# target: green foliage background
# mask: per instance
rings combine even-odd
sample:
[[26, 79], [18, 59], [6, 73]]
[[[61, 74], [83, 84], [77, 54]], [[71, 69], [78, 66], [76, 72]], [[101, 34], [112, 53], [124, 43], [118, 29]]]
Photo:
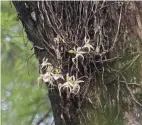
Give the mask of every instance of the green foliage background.
[[1, 72], [2, 74], [1, 79], [2, 77], [1, 84], [2, 82], [1, 89], [1, 93], [2, 97], [1, 101], [2, 107], [1, 106], [2, 120], [2, 125], [29, 125], [33, 124], [39, 119], [43, 116], [50, 107], [49, 102], [47, 97], [47, 93], [46, 88], [43, 83], [42, 88], [38, 88], [36, 85], [37, 83], [36, 79], [38, 78], [38, 63], [35, 57], [36, 56], [31, 56], [35, 53], [31, 49], [32, 47], [30, 43], [27, 39], [23, 29], [22, 26], [18, 20], [16, 11], [11, 2], [6, 2], [2, 1], [1, 4], [1, 32], [2, 30], [1, 37]]

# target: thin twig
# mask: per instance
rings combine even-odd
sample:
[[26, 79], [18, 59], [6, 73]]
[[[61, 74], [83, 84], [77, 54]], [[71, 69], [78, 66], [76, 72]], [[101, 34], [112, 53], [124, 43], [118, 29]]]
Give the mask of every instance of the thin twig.
[[122, 14], [122, 8], [121, 6], [120, 13], [118, 24], [117, 30], [113, 44], [111, 48], [110, 47], [110, 52], [114, 47], [116, 42], [117, 42], [120, 29], [121, 22]]
[[123, 83], [127, 86], [126, 87], [130, 94], [135, 103], [141, 106], [142, 108], [142, 104], [136, 100], [136, 99], [133, 93], [128, 85], [126, 78], [121, 74], [121, 75], [124, 80], [125, 81], [121, 83]]

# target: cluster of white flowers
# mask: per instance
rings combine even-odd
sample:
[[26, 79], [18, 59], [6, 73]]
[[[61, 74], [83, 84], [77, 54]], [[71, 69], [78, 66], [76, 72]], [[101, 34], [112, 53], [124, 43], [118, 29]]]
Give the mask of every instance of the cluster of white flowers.
[[84, 44], [85, 43], [83, 47], [79, 47], [75, 48], [75, 46], [73, 50], [70, 50], [67, 52], [75, 54], [75, 56], [76, 57], [72, 58], [73, 63], [75, 63], [75, 59], [78, 59], [78, 57], [81, 57], [83, 62], [84, 58], [84, 55], [82, 55], [88, 53], [81, 50], [85, 48], [89, 49], [88, 50], [89, 53], [91, 50], [91, 49], [94, 50], [94, 47], [89, 43], [90, 41], [90, 39], [87, 39], [85, 36], [84, 40]]
[[[76, 78], [74, 75], [70, 76], [69, 77], [69, 73], [66, 74], [66, 78], [65, 80], [63, 76], [60, 72], [56, 73], [52, 73], [54, 72], [54, 69], [51, 63], [49, 63], [47, 57], [46, 59], [44, 58], [42, 63], [41, 65], [41, 69], [42, 71], [44, 67], [46, 69], [46, 73], [44, 74], [41, 73], [37, 81], [38, 81], [38, 86], [41, 80], [45, 81], [43, 82], [47, 82], [52, 86], [57, 86], [54, 83], [60, 78], [64, 80], [66, 82], [57, 84], [59, 91], [61, 97], [61, 92], [62, 90], [66, 90], [68, 95], [72, 94], [70, 93], [77, 94], [78, 94], [80, 90], [80, 86], [79, 83], [83, 83], [84, 82], [83, 80], [79, 80], [76, 74]], [[84, 55], [82, 54], [88, 53], [81, 50], [84, 48], [88, 48], [88, 52], [90, 52], [92, 48], [92, 50], [94, 50], [93, 46], [89, 43], [91, 41], [85, 37], [84, 39], [84, 43], [85, 43], [83, 47], [78, 47], [68, 51], [70, 53], [74, 53], [76, 57], [72, 58], [73, 63], [76, 64], [76, 68], [78, 68], [78, 57], [81, 57], [83, 61], [84, 59]]]
[[44, 68], [46, 68], [46, 73], [43, 74], [41, 73], [37, 80], [38, 82], [38, 87], [40, 83], [43, 79], [44, 82], [47, 82], [53, 86], [55, 86], [54, 83], [54, 81], [58, 80], [59, 78], [64, 79], [62, 75], [58, 73], [53, 73], [53, 68], [52, 64], [47, 61], [49, 60], [44, 58], [42, 63], [41, 66], [41, 70]]
[[76, 80], [74, 74], [73, 76], [69, 76], [69, 75], [67, 72], [66, 78], [66, 82], [62, 84], [60, 82], [58, 85], [60, 95], [61, 97], [61, 89], [64, 89], [62, 90], [66, 89], [67, 90], [67, 94], [73, 93], [74, 94], [78, 94], [78, 93], [80, 89], [80, 87], [79, 83], [83, 83], [85, 81], [81, 80]]

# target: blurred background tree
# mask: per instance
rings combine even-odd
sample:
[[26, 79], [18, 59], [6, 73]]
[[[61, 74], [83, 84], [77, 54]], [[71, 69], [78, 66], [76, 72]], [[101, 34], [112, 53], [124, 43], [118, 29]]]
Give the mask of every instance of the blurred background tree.
[[[1, 37], [1, 72], [2, 74], [1, 79], [2, 77], [1, 83], [2, 83], [1, 87], [2, 97], [1, 101], [2, 107], [1, 106], [2, 114], [2, 125], [29, 125], [34, 124], [45, 115], [47, 110], [51, 107], [47, 98], [47, 91], [45, 91], [45, 87], [41, 87], [39, 88], [36, 86], [37, 82], [35, 78], [38, 78], [38, 63], [36, 59], [35, 58], [33, 50], [31, 45], [27, 39], [22, 27], [18, 21], [18, 18], [16, 14], [15, 10], [13, 6], [10, 2], [2, 1], [1, 4], [1, 32], [2, 30]], [[45, 121], [41, 123], [43, 125], [48, 121]]]

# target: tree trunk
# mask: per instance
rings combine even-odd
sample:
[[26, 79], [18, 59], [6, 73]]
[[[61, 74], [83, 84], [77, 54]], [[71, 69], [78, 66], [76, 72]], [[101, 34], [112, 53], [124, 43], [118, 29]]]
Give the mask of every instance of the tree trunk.
[[[141, 82], [142, 80], [140, 76], [142, 74], [141, 70], [141, 40], [137, 37], [141, 37], [141, 30], [142, 26], [141, 19], [141, 5], [136, 2], [122, 2], [90, 1], [55, 1], [12, 1], [17, 11], [19, 18], [22, 23], [28, 38], [31, 42], [40, 65], [40, 73], [47, 86], [50, 100], [52, 106], [55, 125], [82, 125], [86, 124], [91, 125], [119, 125], [124, 125], [123, 116], [130, 107], [134, 107], [134, 105], [142, 106], [139, 98], [141, 98]], [[44, 79], [45, 74], [50, 73], [47, 70], [49, 66], [43, 68], [43, 63], [48, 57], [48, 63], [53, 65], [52, 76], [50, 75], [50, 80]], [[55, 81], [56, 70], [61, 70], [59, 75], [65, 78], [57, 78]], [[75, 80], [74, 84], [71, 84], [65, 87], [65, 83], [69, 82]], [[135, 12], [138, 14], [135, 19]], [[51, 77], [55, 80], [50, 81]], [[133, 94], [132, 89], [136, 91]], [[83, 83], [76, 83], [81, 82]]]

